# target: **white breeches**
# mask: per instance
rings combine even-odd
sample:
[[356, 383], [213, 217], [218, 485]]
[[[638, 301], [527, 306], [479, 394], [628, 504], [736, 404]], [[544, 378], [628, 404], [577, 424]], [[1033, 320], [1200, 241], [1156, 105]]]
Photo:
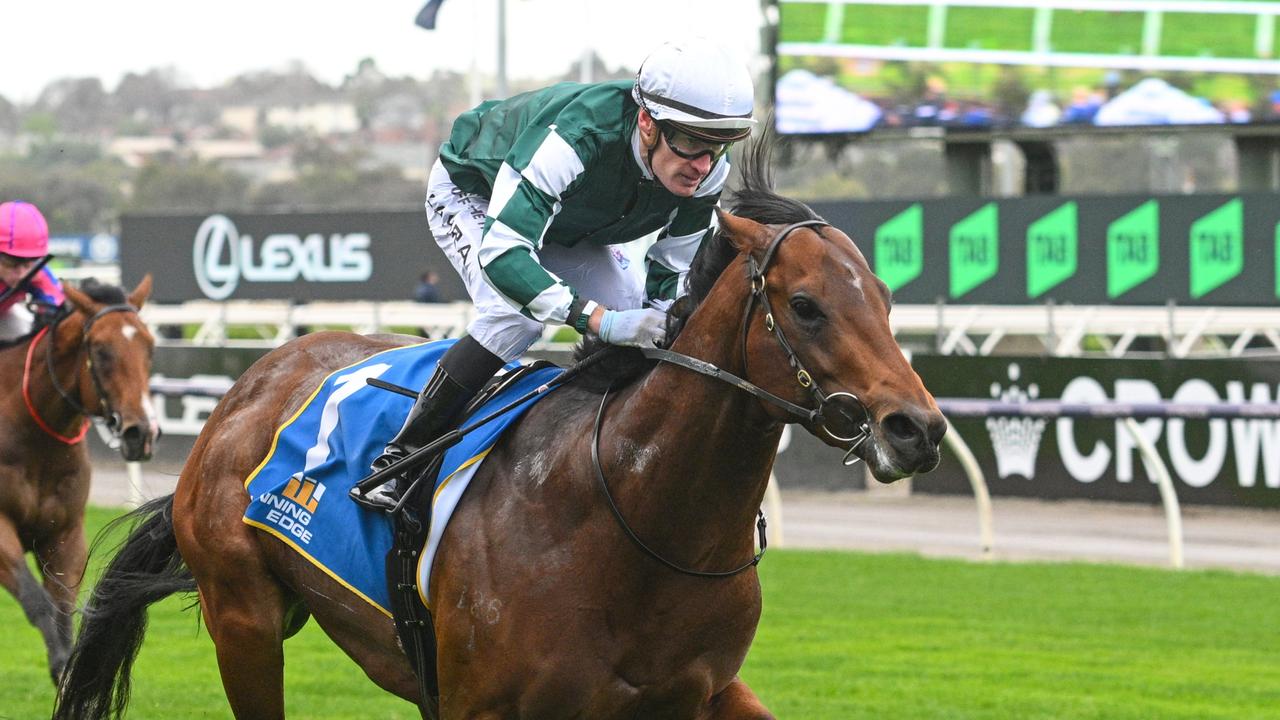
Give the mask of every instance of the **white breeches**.
[[[453, 183], [446, 169], [437, 160], [429, 177], [426, 207], [430, 229], [437, 243], [461, 277], [476, 308], [477, 314], [467, 332], [485, 348], [506, 361], [517, 359], [542, 335], [543, 324], [524, 316], [488, 283], [479, 265], [478, 252], [489, 200], [481, 195], [465, 193]], [[545, 269], [577, 290], [580, 296], [614, 310], [636, 309], [644, 303], [644, 276], [640, 268], [631, 267], [631, 262], [617, 246], [580, 245], [572, 248], [547, 243], [534, 257]]]

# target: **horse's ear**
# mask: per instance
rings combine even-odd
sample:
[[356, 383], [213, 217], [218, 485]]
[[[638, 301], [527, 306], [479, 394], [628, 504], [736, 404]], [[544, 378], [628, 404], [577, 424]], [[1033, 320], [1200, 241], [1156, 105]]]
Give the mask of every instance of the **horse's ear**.
[[129, 303], [136, 309], [141, 309], [149, 297], [152, 287], [152, 276], [148, 272], [135, 288], [130, 293], [127, 298]]
[[79, 310], [86, 315], [92, 315], [100, 305], [85, 293], [73, 286], [66, 284], [63, 288], [64, 296]]
[[746, 218], [739, 217], [717, 208], [717, 212], [721, 234], [740, 252], [747, 253], [764, 248], [768, 234], [765, 226]]

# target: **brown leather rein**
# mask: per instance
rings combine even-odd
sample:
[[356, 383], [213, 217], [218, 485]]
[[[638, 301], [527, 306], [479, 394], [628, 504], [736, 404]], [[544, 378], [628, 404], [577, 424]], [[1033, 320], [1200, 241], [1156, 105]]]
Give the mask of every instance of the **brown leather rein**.
[[[653, 348], [641, 349], [646, 357], [674, 364], [729, 384], [783, 410], [804, 422], [817, 426], [837, 441], [852, 443], [844, 458], [844, 464], [851, 465], [859, 459], [853, 454], [871, 435], [869, 412], [855, 394], [847, 392], [824, 393], [805, 368], [776, 320], [766, 292], [766, 274], [781, 242], [795, 230], [804, 227], [830, 227], [825, 221], [815, 219], [791, 224], [781, 229], [770, 242], [763, 259], [758, 263], [753, 255], [748, 255], [747, 266], [752, 293], [748, 299], [742, 326], [742, 351], [744, 372], [747, 367], [747, 335], [757, 300], [764, 311], [764, 324], [781, 345], [800, 385], [812, 395], [817, 404], [817, 408], [808, 408], [795, 404], [711, 363], [665, 349]], [[763, 510], [758, 512], [757, 529], [760, 550], [749, 561], [733, 569], [721, 571], [705, 571], [686, 568], [667, 559], [644, 543], [626, 521], [611, 494], [599, 459], [599, 436], [609, 392], [605, 391], [595, 420], [592, 442], [592, 460], [599, 484], [613, 515], [628, 538], [649, 557], [679, 573], [702, 578], [729, 578], [759, 564], [767, 549], [766, 520]], [[842, 420], [855, 426], [856, 432], [850, 437], [842, 437], [828, 427], [825, 412], [830, 407], [843, 413]]]

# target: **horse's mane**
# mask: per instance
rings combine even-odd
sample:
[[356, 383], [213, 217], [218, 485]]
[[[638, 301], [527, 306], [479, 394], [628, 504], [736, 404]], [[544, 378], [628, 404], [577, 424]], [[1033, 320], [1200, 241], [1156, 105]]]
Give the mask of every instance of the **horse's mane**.
[[95, 278], [90, 277], [85, 279], [78, 288], [96, 302], [106, 304], [124, 304], [128, 302], [125, 292], [121, 287], [102, 283]]
[[[750, 144], [739, 165], [738, 188], [730, 193], [730, 213], [767, 225], [783, 225], [821, 218], [808, 206], [803, 203], [777, 194], [773, 188], [773, 179], [770, 167], [775, 138], [767, 135]], [[722, 233], [717, 231], [701, 243], [693, 259], [686, 281], [688, 292], [675, 301], [667, 312], [668, 344], [676, 338], [695, 309], [700, 305], [725, 269], [738, 256], [738, 251]], [[634, 380], [654, 366], [655, 362], [644, 358], [637, 349], [615, 348], [613, 354], [585, 371], [580, 382], [582, 387], [602, 391], [610, 385], [621, 386]], [[579, 362], [611, 347], [593, 336], [587, 336], [574, 349], [574, 361]]]

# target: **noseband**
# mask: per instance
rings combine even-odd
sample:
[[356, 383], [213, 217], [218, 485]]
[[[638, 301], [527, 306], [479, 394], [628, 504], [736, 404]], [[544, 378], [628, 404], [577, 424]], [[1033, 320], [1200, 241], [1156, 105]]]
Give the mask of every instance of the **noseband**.
[[[86, 366], [98, 397], [100, 414], [105, 420], [109, 430], [118, 436], [122, 422], [119, 413], [115, 411], [95, 368], [92, 358], [92, 344], [89, 339], [89, 333], [94, 323], [105, 315], [117, 312], [137, 313], [137, 308], [127, 303], [106, 305], [86, 321], [82, 330], [82, 344], [85, 348], [86, 356]], [[65, 401], [83, 415], [90, 416], [94, 414], [77, 401], [58, 381], [53, 360], [53, 344], [52, 337], [47, 344], [45, 353], [47, 369], [54, 388]], [[67, 315], [60, 315], [53, 327], [57, 326]]]
[[[764, 325], [776, 338], [783, 350], [800, 386], [808, 390], [817, 404], [817, 421], [820, 428], [835, 441], [853, 443], [844, 458], [844, 464], [851, 466], [857, 459], [853, 452], [866, 441], [870, 434], [869, 414], [865, 406], [853, 393], [842, 391], [829, 394], [824, 392], [803, 365], [775, 317], [766, 289], [765, 275], [783, 240], [794, 230], [804, 227], [829, 227], [829, 223], [819, 220], [809, 220], [790, 225], [782, 229], [771, 242], [761, 262], [757, 263], [754, 255], [748, 254], [747, 267], [752, 293], [747, 302], [747, 310], [744, 316], [742, 334], [742, 358], [744, 373], [748, 366], [747, 341], [748, 326], [758, 300], [764, 312]], [[842, 411], [843, 418], [854, 426], [855, 432], [849, 436], [842, 436], [828, 427], [829, 409]]]

